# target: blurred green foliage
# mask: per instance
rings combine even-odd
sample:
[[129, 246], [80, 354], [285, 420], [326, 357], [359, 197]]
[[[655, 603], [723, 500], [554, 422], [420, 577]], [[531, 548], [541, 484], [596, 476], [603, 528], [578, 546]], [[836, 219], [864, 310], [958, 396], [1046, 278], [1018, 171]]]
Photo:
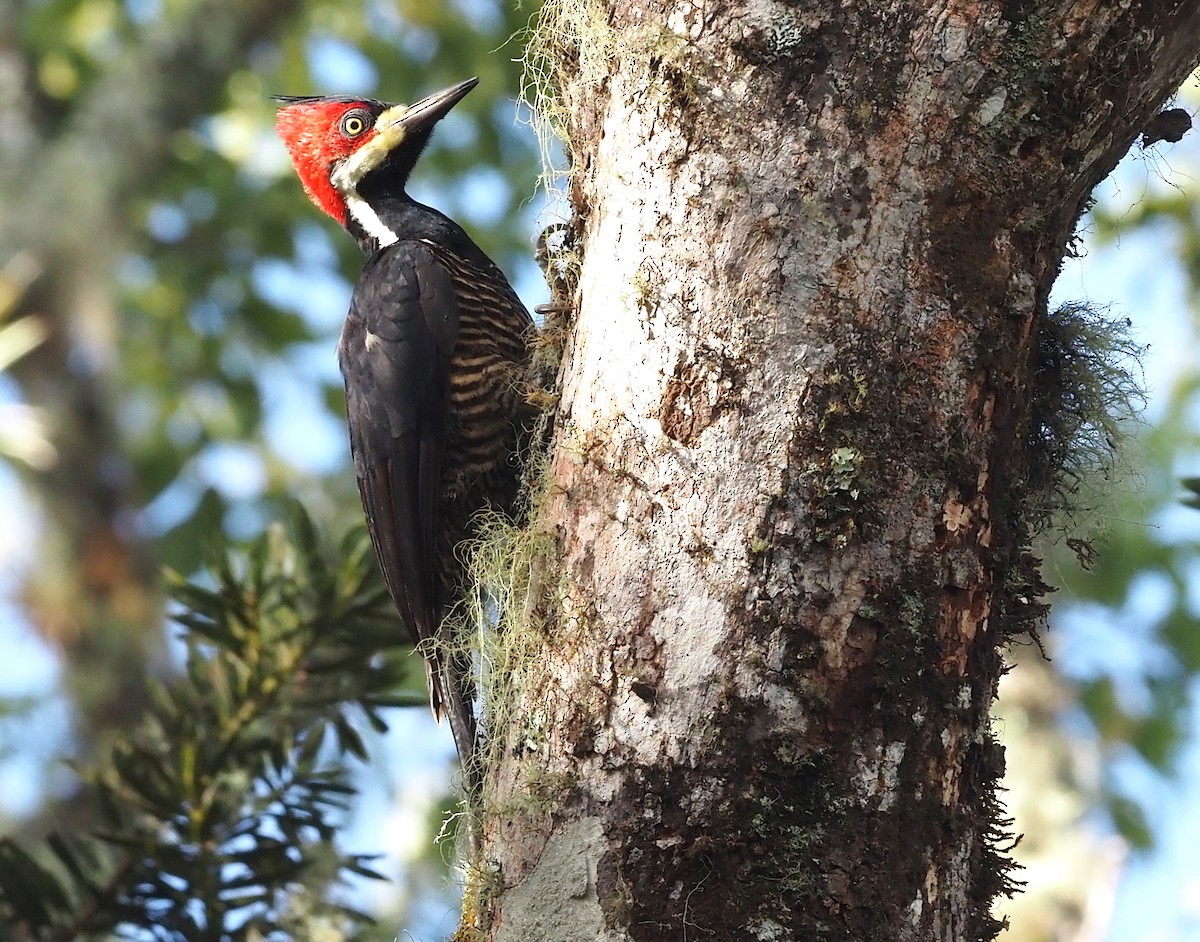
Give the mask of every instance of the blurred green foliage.
[[[68, 163], [87, 169], [93, 142], [104, 174], [51, 182], [70, 195], [50, 202], [51, 209], [98, 203], [106, 206], [103, 219], [55, 213], [62, 232], [34, 234], [39, 244], [23, 244], [22, 226], [0, 228], [0, 259], [31, 248], [45, 276], [62, 267], [85, 279], [89, 308], [46, 312], [79, 338], [70, 354], [101, 373], [135, 507], [163, 503], [142, 524], [158, 539], [155, 557], [184, 572], [195, 569], [213, 523], [228, 522], [243, 533], [275, 515], [274, 497], [299, 490], [318, 502], [319, 515], [342, 514], [353, 505], [351, 488], [336, 457], [306, 461], [288, 438], [339, 433], [341, 388], [333, 366], [333, 348], [351, 278], [362, 264], [356, 246], [305, 199], [273, 134], [273, 93], [358, 92], [391, 100], [410, 100], [474, 73], [483, 80], [423, 156], [415, 188], [465, 224], [511, 273], [531, 265], [534, 219], [520, 207], [532, 198], [538, 169], [533, 135], [516, 121], [517, 66], [503, 47], [529, 16], [499, 1], [260, 4], [253, 16], [236, 2], [53, 0], [17, 4], [15, 51], [29, 84], [26, 126], [36, 142], [24, 153], [38, 162], [6, 167], [6, 183], [24, 189], [47, 185], [40, 171], [57, 164], [61, 148], [76, 148]], [[212, 74], [188, 72], [198, 19], [220, 25], [222, 20], [252, 19], [261, 32], [248, 34]], [[195, 461], [216, 442], [245, 444], [242, 455], [262, 480], [231, 483]], [[95, 94], [124, 92], [141, 117], [125, 126], [98, 123], [121, 102], [97, 103]], [[129, 71], [159, 68], [180, 87], [162, 96], [123, 78]], [[280, 383], [281, 378], [319, 384], [319, 396]], [[309, 427], [294, 418], [305, 409], [321, 410]], [[221, 29], [210, 29], [214, 42], [232, 41]], [[111, 127], [115, 140], [87, 141]], [[70, 231], [94, 221], [96, 232]], [[181, 69], [172, 76], [170, 48]]]
[[[1078, 704], [1094, 728], [1107, 761], [1098, 782], [1100, 798], [1123, 837], [1138, 848], [1152, 845], [1154, 811], [1113, 772], [1129, 758], [1163, 775], [1172, 775], [1181, 745], [1194, 733], [1189, 727], [1200, 664], [1200, 600], [1193, 587], [1200, 572], [1200, 515], [1196, 514], [1195, 480], [1189, 496], [1187, 475], [1194, 472], [1200, 441], [1195, 418], [1200, 400], [1200, 373], [1185, 370], [1172, 387], [1155, 389], [1158, 413], [1152, 423], [1142, 423], [1125, 447], [1123, 474], [1093, 484], [1093, 538], [1078, 563], [1072, 558], [1082, 546], [1061, 544], [1048, 558], [1048, 574], [1061, 590], [1054, 599], [1056, 620], [1086, 633], [1073, 643], [1096, 646], [1085, 667], [1072, 667]], [[1193, 317], [1200, 313], [1200, 208], [1193, 178], [1178, 168], [1158, 167], [1156, 153], [1141, 157], [1152, 184], [1128, 207], [1104, 198], [1091, 210], [1089, 242], [1096, 250], [1137, 232], [1153, 232], [1156, 239], [1177, 249]], [[1170, 159], [1184, 163], [1197, 152], [1193, 133]], [[1148, 321], [1155, 312], [1140, 309], [1129, 313]]]
[[[170, 674], [162, 567], [190, 575], [227, 542], [254, 538], [299, 498], [323, 531], [362, 519], [347, 455], [334, 347], [352, 282], [363, 262], [354, 243], [305, 198], [273, 130], [274, 94], [353, 93], [406, 102], [474, 74], [482, 83], [440, 127], [414, 176], [413, 193], [458, 219], [515, 280], [534, 284], [535, 184], [540, 172], [535, 135], [518, 120], [519, 46], [510, 40], [533, 12], [501, 0], [78, 0], [9, 0], [0, 6], [0, 330], [6, 330], [0, 401], [20, 408], [30, 423], [20, 438], [0, 436], [3, 458], [20, 479], [13, 506], [33, 507], [37, 543], [2, 561], [23, 622], [4, 631], [33, 635], [57, 656], [62, 671], [54, 694], [21, 692], [0, 704], [0, 722], [15, 726], [50, 698], [67, 702], [72, 741], [59, 744], [84, 765], [105, 761], [114, 729], [131, 729], [157, 707], [147, 678]], [[82, 833], [96, 824], [93, 806], [82, 794], [48, 794], [38, 815], [6, 826], [34, 837], [55, 829]]]
[[358, 724], [386, 731], [383, 708], [424, 703], [424, 677], [419, 663], [397, 639], [389, 601], [364, 529], [358, 526], [336, 547], [322, 546], [308, 517], [296, 510], [290, 534], [278, 525], [213, 571], [206, 585], [179, 582], [174, 589], [187, 652], [183, 673], [168, 683], [152, 683], [150, 709], [134, 731], [119, 734], [101, 764], [84, 772], [102, 824], [90, 834], [54, 833], [38, 852], [7, 838], [0, 841], [0, 939], [102, 938], [110, 930], [166, 941], [240, 938], [311, 938], [317, 925], [341, 926], [343, 932], [367, 919], [331, 891], [343, 871], [376, 878], [364, 856], [339, 852], [335, 835], [356, 792], [346, 757], [368, 758]]

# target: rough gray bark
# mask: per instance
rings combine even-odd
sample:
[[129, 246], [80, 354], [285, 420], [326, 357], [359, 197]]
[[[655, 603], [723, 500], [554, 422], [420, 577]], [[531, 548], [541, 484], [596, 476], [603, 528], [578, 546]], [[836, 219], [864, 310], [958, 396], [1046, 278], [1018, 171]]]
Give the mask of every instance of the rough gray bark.
[[1008, 879], [995, 788], [1004, 760], [988, 726], [1005, 639], [1029, 630], [1041, 611], [1036, 561], [1027, 550], [1031, 469], [1030, 386], [1046, 297], [1084, 202], [1198, 58], [1200, 3], [712, 1], [550, 0], [539, 38], [555, 66], [575, 168], [571, 194], [583, 237], [577, 317], [568, 345], [542, 526], [557, 540], [536, 654], [517, 671], [517, 697], [485, 809], [485, 865], [459, 934], [499, 940], [869, 939], [990, 939], [998, 929], [989, 907]]

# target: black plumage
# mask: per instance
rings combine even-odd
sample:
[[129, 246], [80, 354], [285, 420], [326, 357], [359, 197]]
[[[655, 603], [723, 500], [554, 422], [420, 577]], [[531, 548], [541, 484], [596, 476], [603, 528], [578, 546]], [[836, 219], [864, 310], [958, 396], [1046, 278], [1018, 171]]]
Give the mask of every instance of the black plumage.
[[521, 441], [534, 416], [523, 398], [533, 323], [503, 275], [453, 221], [416, 202], [388, 198], [372, 204], [386, 225], [407, 237], [374, 253], [359, 277], [339, 345], [339, 359], [346, 387], [351, 447], [368, 526], [390, 592], [402, 618], [428, 660], [431, 702], [436, 716], [447, 714], [464, 764], [476, 737], [468, 667], [459, 645], [440, 634], [443, 616], [467, 582], [456, 546], [473, 535], [476, 515], [488, 507], [512, 515], [519, 488]]
[[436, 716], [448, 715], [461, 760], [473, 782], [476, 737], [469, 653], [446, 633], [445, 614], [469, 583], [457, 547], [476, 532], [480, 513], [489, 509], [512, 515], [521, 481], [520, 456], [525, 433], [534, 423], [534, 411], [526, 399], [534, 324], [503, 274], [454, 221], [406, 194], [407, 179], [437, 122], [478, 83], [472, 78], [407, 107], [366, 99], [305, 97], [285, 98], [276, 124], [311, 199], [349, 229], [369, 258], [357, 281], [337, 352], [345, 383], [351, 448], [368, 527], [389, 591], [404, 623], [426, 659], [431, 703]]

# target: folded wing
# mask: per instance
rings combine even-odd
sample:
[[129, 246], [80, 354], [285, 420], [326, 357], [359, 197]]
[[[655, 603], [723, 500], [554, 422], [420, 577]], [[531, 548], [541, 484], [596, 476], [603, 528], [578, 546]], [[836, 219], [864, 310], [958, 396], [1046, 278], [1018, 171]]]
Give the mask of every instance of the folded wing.
[[474, 725], [464, 679], [447, 677], [444, 654], [428, 642], [436, 635], [443, 611], [435, 564], [450, 392], [450, 364], [459, 331], [459, 307], [453, 280], [429, 248], [422, 242], [398, 242], [374, 254], [359, 277], [339, 345], [339, 358], [346, 387], [351, 449], [369, 530], [389, 592], [415, 644], [425, 642], [431, 701], [436, 717], [448, 712], [460, 754], [466, 761], [464, 746], [474, 742]]

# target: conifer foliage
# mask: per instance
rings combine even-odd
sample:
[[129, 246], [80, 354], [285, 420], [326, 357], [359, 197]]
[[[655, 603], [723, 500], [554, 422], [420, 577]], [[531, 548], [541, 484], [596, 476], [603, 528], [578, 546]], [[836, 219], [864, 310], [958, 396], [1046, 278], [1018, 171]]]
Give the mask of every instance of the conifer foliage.
[[421, 680], [409, 684], [416, 659], [408, 659], [364, 531], [352, 531], [336, 550], [323, 546], [307, 516], [300, 510], [290, 528], [275, 526], [251, 546], [213, 569], [203, 585], [176, 580], [174, 591], [187, 659], [181, 674], [165, 683], [152, 680], [152, 707], [136, 730], [117, 739], [103, 763], [80, 772], [100, 808], [103, 825], [93, 835], [52, 835], [41, 848], [23, 847], [9, 838], [0, 842], [0, 940], [64, 940], [123, 937], [161, 941], [308, 937], [318, 921], [341, 935], [366, 917], [337, 901], [339, 883], [350, 872], [374, 878], [368, 858], [335, 849], [333, 832], [354, 793], [345, 759], [366, 757], [361, 724], [385, 731], [384, 708], [423, 701]]

